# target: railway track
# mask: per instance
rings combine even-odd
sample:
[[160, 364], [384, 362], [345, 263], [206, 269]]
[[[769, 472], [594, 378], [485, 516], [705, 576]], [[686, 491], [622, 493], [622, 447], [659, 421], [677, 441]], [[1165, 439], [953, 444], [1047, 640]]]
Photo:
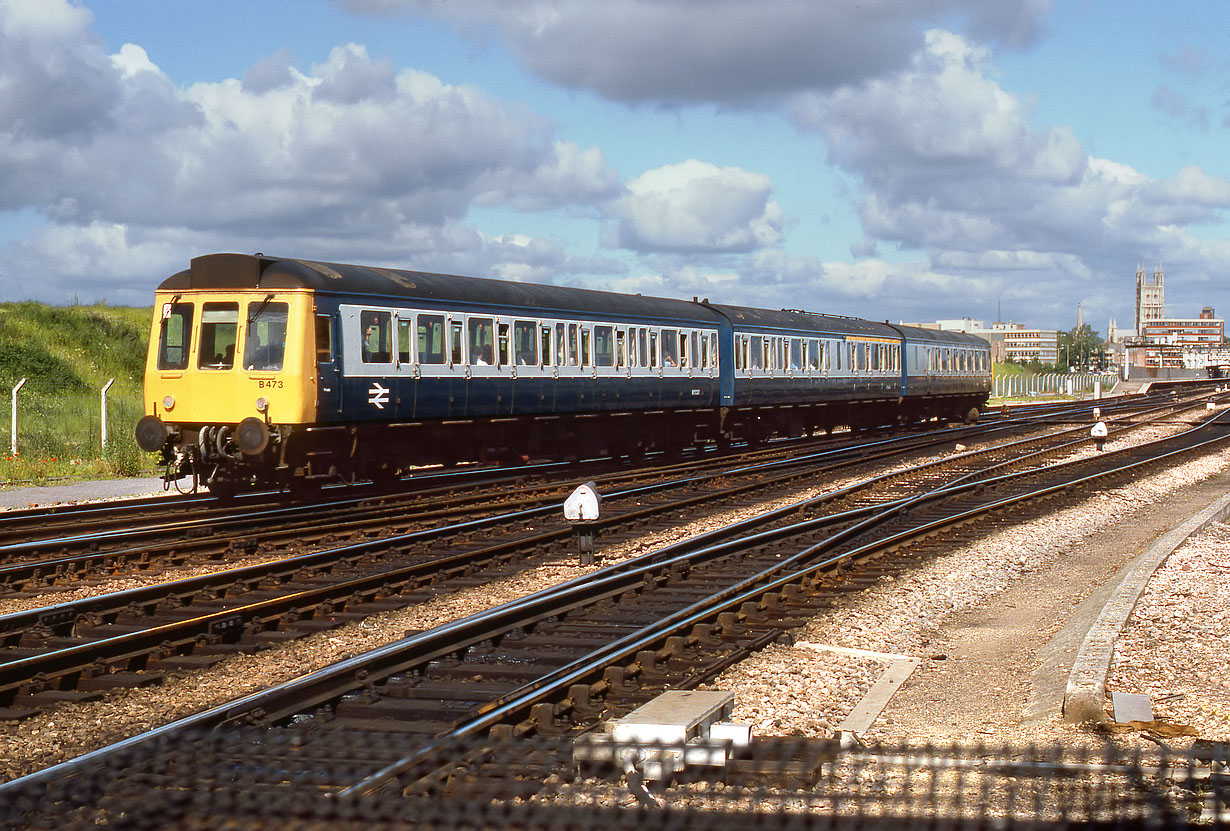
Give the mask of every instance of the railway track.
[[[865, 509], [849, 504], [835, 515], [831, 500], [821, 516], [820, 500], [781, 513], [790, 520], [784, 527], [725, 529], [696, 545], [683, 545], [597, 571], [593, 576], [411, 638], [271, 690], [185, 720], [154, 734], [231, 723], [312, 723], [327, 729], [371, 730], [376, 723], [395, 724], [424, 736], [421, 752], [369, 774], [347, 788], [348, 793], [367, 793], [396, 782], [398, 787], [436, 788], [447, 773], [405, 781], [404, 776], [428, 763], [440, 737], [470, 735], [495, 727], [502, 733], [547, 735], [585, 729], [600, 717], [616, 714], [664, 687], [686, 687], [702, 682], [849, 590], [905, 564], [866, 566], [854, 562], [975, 522], [989, 511], [1017, 510], [1040, 499], [1055, 499], [1083, 483], [1130, 475], [1171, 455], [1196, 452], [1198, 436], [1209, 445], [1223, 441], [1224, 429], [1215, 425], [1167, 441], [1038, 468], [1010, 474], [1003, 468], [953, 476], [924, 495], [891, 499]], [[35, 777], [56, 778], [55, 769]], [[79, 765], [96, 763], [88, 756]]]
[[[463, 474], [431, 474], [414, 479], [412, 492], [389, 495], [344, 492], [318, 505], [294, 505], [256, 495], [224, 504], [215, 499], [132, 500], [108, 505], [60, 506], [40, 511], [9, 512], [0, 519], [0, 596], [36, 596], [50, 589], [181, 565], [218, 563], [239, 554], [253, 554], [258, 548], [272, 556], [291, 549], [302, 551], [348, 539], [359, 540], [422, 529], [490, 514], [494, 510], [527, 510], [561, 501], [580, 480], [565, 482], [549, 479], [551, 471], [572, 470], [553, 464], [509, 472], [478, 470]], [[969, 440], [1008, 429], [1025, 429], [1054, 410], [1035, 407], [1027, 416], [997, 418], [993, 424], [939, 432], [931, 437], [908, 434], [872, 442], [847, 438], [835, 441], [794, 441], [765, 450], [713, 458], [707, 456], [641, 471], [593, 473], [602, 488], [620, 490], [643, 484], [795, 456], [843, 450], [870, 459], [958, 440]], [[1142, 403], [1139, 399], [1106, 405], [1107, 411], [1141, 412]], [[1088, 416], [1089, 406], [1056, 414], [1061, 419]], [[1167, 405], [1163, 402], [1146, 402], [1149, 408]]]
[[[571, 529], [556, 517], [561, 492], [548, 490], [548, 497], [515, 504], [511, 512], [439, 526], [440, 512], [422, 527], [378, 539], [281, 557], [165, 583], [58, 603], [0, 616], [0, 717], [23, 718], [57, 702], [95, 700], [107, 690], [158, 684], [165, 672], [209, 667], [234, 654], [254, 651], [428, 599], [440, 582], [465, 583], [476, 570], [496, 564], [516, 568], [521, 561], [556, 552], [571, 539]], [[952, 439], [946, 436], [889, 440], [859, 447], [774, 459], [698, 474], [694, 464], [683, 477], [607, 493], [608, 516], [602, 523], [606, 534], [642, 533], [647, 523], [673, 523], [682, 511], [746, 505], [789, 490], [819, 474], [901, 453], [904, 445], [918, 451]], [[998, 445], [866, 480], [818, 500], [828, 513], [853, 516], [991, 465], [1028, 464], [1039, 454], [1056, 453], [1085, 442], [1082, 426]], [[730, 526], [725, 534], [768, 533], [789, 520], [776, 511], [749, 525]], [[86, 562], [103, 562], [114, 553], [86, 554]], [[1174, 403], [1153, 408], [1152, 417], [1171, 413]], [[475, 534], [489, 537], [476, 546]], [[391, 521], [378, 511], [376, 522]], [[330, 536], [337, 522], [327, 520]], [[300, 533], [294, 525], [282, 534]]]

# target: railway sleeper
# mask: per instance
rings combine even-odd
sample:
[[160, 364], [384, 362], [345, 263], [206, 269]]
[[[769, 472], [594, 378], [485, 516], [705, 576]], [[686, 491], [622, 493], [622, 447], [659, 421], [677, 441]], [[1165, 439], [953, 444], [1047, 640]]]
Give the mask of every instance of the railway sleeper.
[[149, 671], [121, 671], [81, 678], [77, 683], [77, 689], [84, 692], [101, 691], [109, 691], [117, 689], [134, 689], [163, 684], [164, 676], [161, 672]]

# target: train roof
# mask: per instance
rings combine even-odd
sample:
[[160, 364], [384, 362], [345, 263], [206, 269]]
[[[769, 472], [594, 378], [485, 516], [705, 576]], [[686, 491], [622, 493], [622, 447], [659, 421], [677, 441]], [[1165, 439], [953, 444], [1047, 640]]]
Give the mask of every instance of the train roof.
[[899, 337], [896, 328], [886, 324], [861, 319], [795, 310], [782, 310], [778, 311], [713, 304], [713, 308], [728, 318], [737, 329], [744, 328], [853, 335], [876, 337]]
[[192, 259], [190, 268], [164, 280], [159, 291], [184, 291], [202, 289], [229, 289], [309, 290], [323, 293], [360, 297], [376, 303], [378, 298], [408, 298], [438, 302], [489, 306], [494, 309], [555, 310], [585, 313], [603, 317], [651, 317], [712, 325], [717, 324], [716, 316], [701, 304], [682, 300], [520, 282], [357, 265], [235, 254], [211, 254]]
[[189, 269], [176, 273], [159, 284], [160, 291], [269, 289], [274, 290], [304, 290], [369, 299], [408, 298], [438, 302], [489, 306], [493, 309], [577, 312], [604, 318], [655, 318], [709, 325], [717, 324], [719, 315], [729, 320], [735, 327], [895, 338], [901, 333], [912, 339], [936, 342], [987, 345], [983, 339], [963, 333], [897, 326], [854, 318], [793, 310], [779, 311], [521, 282], [357, 265], [220, 252], [191, 259]]

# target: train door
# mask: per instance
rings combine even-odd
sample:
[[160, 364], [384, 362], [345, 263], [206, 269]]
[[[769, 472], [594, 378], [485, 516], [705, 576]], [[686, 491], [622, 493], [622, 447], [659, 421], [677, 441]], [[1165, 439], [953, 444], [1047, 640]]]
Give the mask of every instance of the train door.
[[717, 341], [717, 354], [714, 358], [717, 365], [720, 406], [732, 406], [734, 402], [735, 371], [735, 361], [734, 357], [735, 341], [733, 330], [728, 321], [722, 321], [719, 325]]
[[337, 322], [332, 314], [318, 312], [315, 316], [315, 342], [317, 385], [317, 418], [322, 421], [328, 421], [341, 414], [343, 400], [340, 374], [338, 349], [340, 342], [335, 336]]

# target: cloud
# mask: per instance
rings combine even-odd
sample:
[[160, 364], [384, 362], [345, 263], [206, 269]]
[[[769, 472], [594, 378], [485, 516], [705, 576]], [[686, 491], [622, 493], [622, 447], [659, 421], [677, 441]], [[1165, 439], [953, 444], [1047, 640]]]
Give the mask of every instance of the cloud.
[[[49, 221], [42, 237], [0, 250], [0, 272], [9, 277], [35, 250], [49, 258], [39, 270], [54, 273], [60, 261], [69, 280], [83, 251], [133, 265], [115, 246], [130, 245], [148, 255], [147, 238], [192, 239], [195, 247], [181, 249], [180, 262], [209, 249], [273, 250], [272, 241], [287, 240], [284, 250], [311, 257], [336, 248], [352, 260], [386, 249], [389, 240], [400, 240], [409, 254], [420, 237], [491, 250], [474, 235], [455, 232], [474, 204], [535, 211], [590, 210], [620, 194], [619, 179], [599, 150], [554, 138], [555, 124], [520, 105], [499, 101], [472, 87], [451, 85], [423, 71], [396, 68], [388, 58], [370, 56], [362, 46], [346, 43], [303, 71], [284, 50], [256, 64], [242, 78], [182, 87], [174, 85], [139, 46], [127, 43], [114, 55], [105, 54], [84, 8], [62, 0], [0, 0], [0, 169], [0, 211], [35, 211]], [[131, 284], [139, 273], [149, 285], [151, 265], [116, 275]], [[107, 268], [98, 268], [96, 280], [107, 280]]]
[[1150, 98], [1150, 106], [1167, 117], [1185, 122], [1189, 125], [1204, 132], [1208, 132], [1210, 128], [1210, 117], [1208, 109], [1203, 106], [1195, 106], [1180, 92], [1165, 84], [1160, 84], [1154, 90]]
[[965, 18], [977, 37], [1018, 47], [1035, 40], [1054, 0], [1012, 0], [990, 4], [982, 0], [769, 0], [588, 0], [483, 0], [442, 4], [432, 0], [344, 0], [345, 5], [359, 13], [386, 14], [398, 11], [441, 17], [457, 22], [480, 37], [494, 24], [524, 67], [561, 86], [592, 90], [607, 98], [624, 102], [749, 103], [806, 89], [826, 89], [870, 78], [901, 68], [922, 42], [921, 29], [952, 18]]
[[1178, 75], [1190, 78], [1201, 78], [1210, 72], [1214, 62], [1207, 50], [1187, 44], [1182, 44], [1176, 53], [1164, 53], [1159, 56], [1159, 62], [1165, 69]]
[[915, 56], [910, 68], [892, 76], [835, 91], [798, 96], [794, 109], [796, 122], [826, 139], [831, 160], [861, 177], [865, 190], [860, 212], [870, 238], [928, 252], [937, 264], [966, 263], [971, 270], [1002, 267], [1030, 271], [1025, 260], [1038, 258], [1072, 278], [1088, 274], [1091, 262], [1106, 267], [1119, 258], [1135, 259], [1172, 236], [1172, 225], [1207, 219], [1230, 205], [1229, 182], [1190, 169], [1169, 180], [1153, 181], [1127, 166], [1089, 156], [1068, 128], [1033, 128], [1023, 102], [987, 77], [989, 58], [987, 51], [950, 32], [929, 32], [927, 49]]
[[744, 252], [777, 245], [781, 240], [782, 211], [771, 199], [772, 184], [767, 176], [733, 167], [722, 168], [696, 159], [647, 171], [627, 184], [627, 194], [616, 205], [615, 214], [618, 218], [618, 245], [636, 251], [710, 253]]

